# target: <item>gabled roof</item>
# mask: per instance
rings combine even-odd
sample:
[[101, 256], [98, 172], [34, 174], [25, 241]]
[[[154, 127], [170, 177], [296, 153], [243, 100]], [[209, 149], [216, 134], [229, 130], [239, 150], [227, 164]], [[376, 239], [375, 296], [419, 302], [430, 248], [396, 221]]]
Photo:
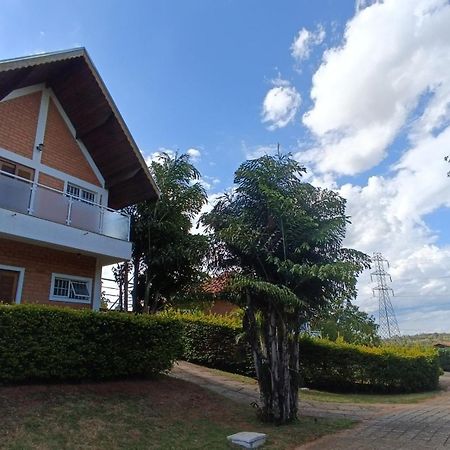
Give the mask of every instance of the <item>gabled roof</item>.
[[0, 61], [0, 100], [16, 89], [40, 83], [44, 83], [52, 89], [75, 128], [77, 136], [83, 143], [89, 152], [105, 180], [106, 187], [109, 191], [109, 207], [119, 209], [143, 200], [159, 198], [159, 191], [137, 146], [107, 89], [85, 49], [78, 48], [70, 50]]

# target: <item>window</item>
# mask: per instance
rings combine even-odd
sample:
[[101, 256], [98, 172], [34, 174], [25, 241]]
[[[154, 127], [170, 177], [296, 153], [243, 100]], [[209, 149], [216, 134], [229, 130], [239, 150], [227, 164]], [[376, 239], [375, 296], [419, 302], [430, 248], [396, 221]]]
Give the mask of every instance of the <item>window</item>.
[[74, 199], [82, 201], [86, 203], [95, 203], [96, 198], [96, 194], [93, 192], [84, 189], [78, 186], [68, 183], [67, 186], [66, 191], [67, 195], [73, 198]]
[[88, 278], [77, 277], [59, 274], [52, 274], [52, 280], [50, 300], [57, 301], [63, 301], [81, 303], [90, 303], [91, 299], [91, 290], [92, 280]]
[[0, 171], [26, 179], [32, 181], [34, 176], [34, 170], [30, 168], [16, 163], [8, 160], [0, 159]]
[[80, 188], [70, 184], [68, 184], [67, 187], [66, 191], [68, 195], [76, 198], [80, 198]]
[[0, 264], [0, 303], [20, 303], [24, 277], [25, 269], [20, 267], [8, 266]]

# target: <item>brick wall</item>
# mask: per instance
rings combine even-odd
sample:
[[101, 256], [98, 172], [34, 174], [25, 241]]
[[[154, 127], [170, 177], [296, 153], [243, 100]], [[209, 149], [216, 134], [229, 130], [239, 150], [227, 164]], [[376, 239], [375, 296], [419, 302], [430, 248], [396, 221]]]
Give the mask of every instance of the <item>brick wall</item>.
[[0, 264], [25, 268], [25, 272], [22, 296], [22, 303], [30, 303], [49, 304], [57, 306], [68, 306], [76, 308], [90, 308], [92, 305], [73, 303], [57, 302], [49, 300], [51, 284], [51, 279], [52, 273], [57, 273], [92, 278], [94, 283], [96, 261], [94, 257], [76, 254], [4, 239], [0, 239]]
[[40, 172], [39, 175], [38, 183], [61, 191], [64, 191], [64, 181], [55, 177], [49, 175], [42, 172]]
[[227, 301], [223, 300], [215, 300], [212, 305], [208, 312], [211, 314], [225, 315], [233, 312], [237, 310], [238, 308], [237, 306]]
[[91, 183], [98, 186], [101, 185], [67, 126], [60, 114], [54, 102], [50, 100], [44, 140], [44, 149], [42, 153], [41, 162], [46, 165]]
[[4, 148], [31, 159], [33, 155], [39, 110], [42, 92], [35, 93], [19, 97], [8, 101], [0, 102], [0, 147]]

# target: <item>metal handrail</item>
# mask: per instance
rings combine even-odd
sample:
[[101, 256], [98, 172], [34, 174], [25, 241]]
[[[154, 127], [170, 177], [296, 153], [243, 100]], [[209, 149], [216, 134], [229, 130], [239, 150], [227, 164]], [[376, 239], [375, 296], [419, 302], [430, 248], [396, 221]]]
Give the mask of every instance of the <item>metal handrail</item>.
[[99, 231], [102, 235], [104, 211], [108, 211], [122, 216], [128, 219], [128, 228], [127, 239], [129, 242], [130, 232], [130, 215], [124, 212], [115, 210], [99, 203], [79, 199], [63, 191], [36, 182], [5, 171], [0, 170], [0, 174], [29, 184], [31, 195], [28, 207], [28, 211], [30, 215], [33, 215], [33, 192], [37, 187], [54, 192], [65, 197], [69, 198], [69, 205], [67, 225], [70, 225], [71, 206], [74, 201], [79, 201], [97, 208], [100, 210], [101, 222], [99, 226]]
[[[20, 180], [36, 186], [41, 187], [48, 190], [53, 191], [62, 195], [73, 198], [78, 200], [76, 197], [72, 196], [66, 192], [39, 183], [19, 176], [11, 173], [0, 170], [0, 174], [6, 175], [6, 176]], [[124, 212], [112, 209], [112, 208], [105, 206], [99, 203], [79, 199], [79, 200], [91, 205], [113, 212], [114, 212], [126, 217], [130, 217], [130, 215]]]

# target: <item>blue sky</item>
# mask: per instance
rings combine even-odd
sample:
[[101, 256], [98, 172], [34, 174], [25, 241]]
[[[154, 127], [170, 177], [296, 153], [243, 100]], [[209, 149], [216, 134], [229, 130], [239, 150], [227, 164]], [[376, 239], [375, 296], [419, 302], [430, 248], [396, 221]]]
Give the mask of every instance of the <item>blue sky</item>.
[[270, 85], [270, 80], [279, 76], [294, 80], [298, 90], [308, 92], [311, 82], [311, 74], [316, 64], [310, 62], [299, 75], [294, 69], [289, 49], [295, 35], [301, 27], [314, 28], [320, 23], [341, 29], [346, 20], [354, 13], [354, 1], [321, 1], [312, 9], [310, 1], [285, 1], [282, 8], [275, 8], [272, 1], [238, 0], [212, 2], [207, 0], [179, 1], [71, 1], [37, 1], [6, 1], [0, 21], [3, 39], [0, 44], [0, 57], [10, 57], [37, 52], [68, 48], [81, 45], [87, 48], [140, 147], [146, 153], [162, 147], [184, 151], [191, 147], [200, 148], [205, 156], [197, 163], [204, 174], [222, 180], [216, 189], [224, 188], [231, 183], [233, 171], [245, 157], [244, 144], [250, 148], [279, 143], [285, 148], [294, 147], [302, 132], [300, 123], [274, 132], [269, 131], [260, 121], [261, 103]]
[[[367, 252], [381, 251], [391, 262], [400, 326], [405, 333], [450, 330], [450, 277], [450, 249], [449, 218], [450, 184], [443, 159], [450, 146], [450, 7], [447, 0], [329, 0], [307, 1], [228, 0], [68, 1], [3, 0], [0, 21], [0, 59], [82, 46], [87, 48], [143, 153], [149, 157], [160, 149], [191, 151], [212, 199], [232, 185], [233, 171], [246, 157], [272, 151], [278, 143], [308, 167], [308, 182], [337, 190], [348, 200], [348, 211], [352, 218], [346, 244]], [[358, 304], [367, 311], [377, 313], [367, 273], [361, 278]]]

